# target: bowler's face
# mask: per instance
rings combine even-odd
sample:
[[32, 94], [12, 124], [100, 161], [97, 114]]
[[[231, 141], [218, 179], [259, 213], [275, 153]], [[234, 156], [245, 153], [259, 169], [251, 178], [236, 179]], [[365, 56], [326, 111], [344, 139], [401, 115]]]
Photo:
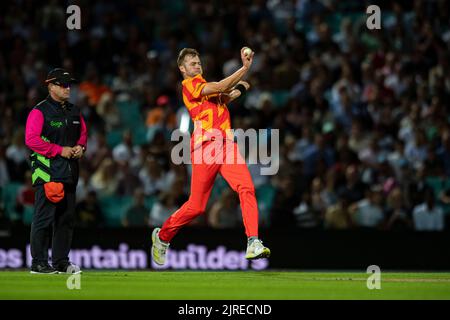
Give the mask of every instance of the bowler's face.
[[185, 76], [186, 77], [194, 77], [199, 74], [203, 73], [201, 62], [199, 56], [187, 55], [184, 59], [184, 63], [180, 66], [180, 70]]

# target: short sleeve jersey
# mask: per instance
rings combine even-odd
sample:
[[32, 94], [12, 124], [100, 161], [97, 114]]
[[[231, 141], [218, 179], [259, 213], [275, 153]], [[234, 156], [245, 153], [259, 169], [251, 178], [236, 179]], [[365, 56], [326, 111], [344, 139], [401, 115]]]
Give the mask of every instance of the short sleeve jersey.
[[232, 139], [230, 131], [230, 117], [228, 109], [226, 105], [220, 102], [219, 94], [214, 94], [206, 96], [202, 96], [201, 93], [207, 82], [200, 74], [194, 77], [183, 80], [182, 85], [182, 90], [183, 100], [192, 120], [194, 122], [193, 143], [195, 148], [204, 141], [211, 140], [212, 136], [216, 137], [219, 131], [223, 138], [227, 138]]

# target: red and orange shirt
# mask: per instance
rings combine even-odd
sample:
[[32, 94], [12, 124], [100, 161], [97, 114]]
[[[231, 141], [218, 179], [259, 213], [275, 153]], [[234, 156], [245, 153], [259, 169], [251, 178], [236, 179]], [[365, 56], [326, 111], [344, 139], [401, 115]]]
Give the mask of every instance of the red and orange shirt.
[[231, 129], [229, 112], [227, 106], [219, 101], [219, 94], [214, 94], [206, 96], [202, 96], [201, 93], [207, 82], [200, 74], [194, 77], [186, 79], [182, 81], [182, 90], [183, 100], [192, 120], [194, 123], [193, 142], [195, 148], [204, 141], [212, 140], [210, 139], [213, 137], [218, 135], [212, 133], [213, 129], [219, 130], [223, 138], [233, 139], [230, 130]]

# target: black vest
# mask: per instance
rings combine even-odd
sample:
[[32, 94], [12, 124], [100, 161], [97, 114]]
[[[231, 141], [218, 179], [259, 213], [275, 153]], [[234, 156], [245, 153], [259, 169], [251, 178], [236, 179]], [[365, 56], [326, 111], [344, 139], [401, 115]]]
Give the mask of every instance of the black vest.
[[[67, 102], [63, 106], [49, 96], [33, 108], [39, 110], [43, 113], [44, 121], [41, 138], [45, 141], [62, 146], [67, 146], [71, 147], [75, 146], [80, 137], [81, 131], [81, 124], [80, 109], [74, 105]], [[40, 185], [50, 181], [77, 184], [79, 174], [78, 159], [65, 159], [61, 155], [57, 155], [53, 158], [49, 158], [32, 151], [31, 158], [32, 179], [33, 185]]]

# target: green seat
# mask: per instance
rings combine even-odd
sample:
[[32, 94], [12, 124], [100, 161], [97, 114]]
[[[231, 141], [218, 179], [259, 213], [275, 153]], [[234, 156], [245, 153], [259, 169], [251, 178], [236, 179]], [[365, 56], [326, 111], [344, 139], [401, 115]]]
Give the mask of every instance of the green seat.
[[211, 203], [219, 199], [225, 188], [229, 187], [227, 182], [225, 181], [223, 177], [219, 176], [217, 176], [212, 190], [211, 193], [209, 201]]
[[118, 129], [108, 132], [106, 138], [107, 144], [110, 148], [114, 148], [117, 145], [122, 141], [123, 130], [121, 129]]
[[17, 193], [20, 188], [23, 184], [15, 182], [13, 182], [5, 185], [2, 192], [2, 200], [5, 206], [5, 214], [8, 219], [13, 220], [17, 220], [19, 216], [19, 215], [15, 210]]
[[24, 224], [28, 226], [32, 224], [32, 222], [34, 211], [34, 206], [29, 205], [25, 205], [24, 208], [22, 220]]
[[[425, 181], [427, 185], [433, 189], [433, 192], [436, 198], [439, 199], [440, 194], [444, 191], [449, 190], [450, 190], [450, 179], [446, 178], [436, 177], [427, 177]], [[446, 214], [450, 214], [450, 206], [449, 204], [445, 204], [438, 200], [437, 203], [442, 207], [445, 213]]]
[[131, 100], [133, 101], [121, 101], [117, 102], [117, 106], [121, 119], [123, 128], [120, 130], [115, 130], [120, 132], [120, 137], [117, 136], [117, 132], [111, 133], [111, 143], [109, 143], [110, 146], [114, 146], [121, 142], [122, 138], [122, 133], [126, 128], [130, 128], [133, 136], [133, 144], [137, 145], [141, 145], [146, 143], [146, 129], [145, 122], [140, 110], [140, 106], [137, 101]]
[[341, 13], [334, 13], [330, 15], [329, 15], [326, 20], [331, 30], [331, 33], [334, 34], [338, 33], [340, 29], [340, 26], [343, 16]]
[[101, 196], [99, 198], [100, 204], [104, 213], [105, 221], [106, 226], [111, 227], [120, 227], [122, 224], [122, 219], [127, 209], [129, 208], [133, 201], [131, 196], [122, 196], [124, 197], [116, 196]]
[[146, 137], [147, 133], [147, 130], [144, 124], [143, 124], [141, 120], [139, 123], [136, 123], [132, 126], [133, 144], [137, 145], [141, 145], [146, 143], [147, 141]]
[[133, 128], [132, 127], [136, 124], [137, 119], [142, 121], [142, 114], [141, 116], [140, 111], [139, 104], [135, 101], [121, 101], [117, 103], [118, 110], [121, 117], [121, 120], [124, 126]]
[[267, 225], [269, 222], [270, 211], [272, 207], [275, 195], [276, 189], [270, 184], [266, 184], [256, 188], [256, 194], [260, 216], [260, 221]]
[[442, 191], [444, 191], [450, 189], [450, 180], [448, 179], [444, 179], [440, 177], [427, 177], [425, 181], [428, 186], [432, 188], [436, 197], [438, 197]]
[[285, 90], [277, 90], [272, 92], [272, 95], [274, 106], [280, 108], [285, 107], [289, 99], [290, 95], [289, 91]]
[[150, 213], [150, 209], [151, 210], [153, 206], [156, 201], [157, 197], [155, 196], [149, 196], [145, 198], [145, 205], [149, 211]]
[[184, 13], [186, 9], [186, 4], [184, 1], [180, 0], [172, 0], [164, 4], [164, 9], [163, 7], [164, 12], [171, 16], [173, 18], [175, 18]]

